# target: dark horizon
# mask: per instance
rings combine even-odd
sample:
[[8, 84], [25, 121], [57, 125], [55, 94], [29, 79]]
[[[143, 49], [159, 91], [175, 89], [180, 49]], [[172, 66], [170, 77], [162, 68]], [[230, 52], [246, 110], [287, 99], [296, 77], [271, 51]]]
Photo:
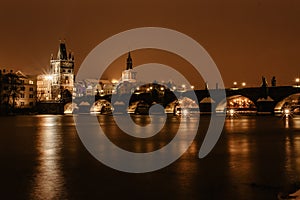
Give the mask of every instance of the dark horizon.
[[[232, 0], [226, 3], [214, 1], [189, 1], [188, 3], [180, 1], [164, 2], [159, 1], [141, 2], [136, 0], [128, 1], [112, 1], [108, 2], [92, 1], [87, 2], [79, 1], [66, 1], [62, 2], [57, 0], [37, 3], [36, 1], [31, 0], [24, 2], [3, 2], [0, 11], [0, 23], [3, 31], [0, 40], [0, 68], [19, 70], [29, 74], [39, 74], [48, 69], [51, 54], [56, 55], [60, 39], [66, 40], [68, 50], [74, 51], [75, 57], [75, 66], [76, 72], [84, 59], [93, 48], [109, 37], [120, 32], [133, 28], [150, 26], [170, 28], [188, 35], [200, 43], [212, 57], [221, 72], [226, 87], [230, 87], [234, 81], [240, 82], [246, 82], [248, 86], [257, 86], [261, 84], [261, 77], [265, 76], [270, 84], [271, 76], [276, 76], [278, 85], [290, 85], [294, 83], [295, 78], [299, 76], [299, 58], [298, 54], [300, 43], [299, 33], [300, 11], [300, 2], [294, 1], [242, 1]], [[145, 50], [133, 52], [133, 61], [135, 66], [149, 62], [160, 62], [183, 71], [188, 65], [178, 57], [161, 51]], [[118, 77], [125, 66], [124, 55], [111, 64], [111, 68], [104, 77], [110, 79]], [[199, 83], [199, 76], [190, 77], [192, 84], [202, 88], [203, 82]], [[186, 73], [188, 77], [192, 73]]]

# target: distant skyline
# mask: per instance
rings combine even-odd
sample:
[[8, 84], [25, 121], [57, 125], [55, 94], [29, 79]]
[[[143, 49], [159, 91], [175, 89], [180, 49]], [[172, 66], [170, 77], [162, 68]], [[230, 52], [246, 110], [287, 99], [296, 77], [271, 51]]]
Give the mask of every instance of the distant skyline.
[[[133, 28], [150, 26], [170, 28], [181, 32], [193, 38], [203, 46], [213, 59], [221, 72], [226, 87], [230, 87], [234, 81], [245, 82], [250, 86], [257, 86], [261, 84], [261, 77], [265, 76], [269, 84], [272, 76], [276, 76], [278, 85], [291, 85], [300, 72], [300, 58], [299, 54], [300, 40], [300, 2], [295, 0], [248, 0], [242, 1], [238, 0], [220, 1], [215, 0], [209, 1], [197, 0], [185, 1], [161, 1], [157, 0], [149, 1], [130, 0], [126, 1], [118, 0], [107, 1], [99, 0], [81, 1], [77, 0], [58, 1], [60, 0], [44, 1], [30, 0], [26, 1], [5, 1], [1, 3], [0, 14], [1, 35], [0, 40], [0, 68], [21, 70], [29, 74], [39, 74], [48, 69], [51, 53], [56, 54], [60, 39], [65, 39], [68, 50], [74, 51], [76, 72], [89, 52], [102, 41], [115, 34]], [[177, 56], [166, 52], [151, 50], [133, 51], [132, 57], [134, 66], [149, 63], [158, 62], [173, 67], [183, 73], [190, 82], [198, 87], [203, 88], [203, 81], [191, 71], [191, 66]], [[125, 55], [112, 63], [111, 67], [103, 77], [111, 79], [120, 77], [121, 71], [125, 69]]]

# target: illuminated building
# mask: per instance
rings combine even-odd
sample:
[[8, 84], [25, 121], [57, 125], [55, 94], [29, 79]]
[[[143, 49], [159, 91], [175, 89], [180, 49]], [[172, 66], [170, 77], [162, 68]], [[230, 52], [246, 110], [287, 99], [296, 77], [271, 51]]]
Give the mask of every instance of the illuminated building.
[[59, 48], [58, 51], [56, 59], [52, 56], [51, 55], [50, 65], [51, 85], [51, 98], [55, 100], [57, 100], [61, 99], [63, 94], [67, 93], [72, 95], [73, 91], [74, 83], [74, 57], [73, 53], [69, 52], [69, 54], [66, 49], [66, 45], [64, 42], [60, 42]]
[[122, 76], [117, 86], [117, 89], [116, 89], [119, 94], [126, 94], [133, 93], [138, 85], [136, 79], [136, 74], [137, 74], [133, 69], [133, 64], [130, 52], [129, 51], [128, 56], [126, 62], [126, 71], [125, 69], [122, 73]]
[[50, 65], [50, 72], [46, 74], [38, 75], [37, 78], [37, 101], [57, 101], [63, 99], [71, 98], [73, 94], [74, 82], [74, 55], [70, 52], [68, 53], [66, 49], [66, 45], [64, 42], [60, 42], [60, 43], [56, 59], [51, 54]]
[[8, 70], [2, 69], [4, 70], [0, 70], [1, 83], [0, 94], [1, 103], [8, 105], [15, 108], [31, 108], [35, 106], [36, 100], [36, 88], [37, 90], [36, 80], [35, 76], [27, 75], [26, 75], [20, 71], [14, 72], [12, 71], [14, 70]]

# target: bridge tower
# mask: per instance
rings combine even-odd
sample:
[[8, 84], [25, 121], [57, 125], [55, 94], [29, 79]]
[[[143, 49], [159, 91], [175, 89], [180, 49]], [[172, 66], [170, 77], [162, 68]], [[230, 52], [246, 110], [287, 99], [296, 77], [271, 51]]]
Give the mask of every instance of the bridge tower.
[[73, 92], [74, 80], [74, 56], [72, 52], [67, 52], [66, 46], [65, 42], [60, 41], [59, 49], [58, 50], [57, 56], [55, 59], [52, 54], [51, 56], [50, 63], [50, 67], [52, 78], [51, 90], [52, 96], [53, 99], [57, 100], [61, 99], [66, 92], [70, 94], [74, 93]]

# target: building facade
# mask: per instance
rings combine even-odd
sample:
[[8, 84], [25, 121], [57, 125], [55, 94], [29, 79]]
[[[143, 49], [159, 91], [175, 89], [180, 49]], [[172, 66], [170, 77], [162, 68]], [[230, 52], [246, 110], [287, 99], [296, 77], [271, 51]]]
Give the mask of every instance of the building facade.
[[37, 78], [37, 97], [38, 101], [60, 101], [60, 100], [72, 97], [74, 88], [74, 56], [72, 52], [68, 52], [66, 46], [65, 42], [60, 42], [57, 55], [54, 59], [53, 53], [51, 56], [50, 63], [50, 72], [46, 74], [38, 75]]
[[122, 72], [122, 76], [117, 86], [117, 93], [122, 94], [126, 94], [133, 93], [135, 89], [137, 86], [136, 74], [137, 74], [133, 69], [133, 64], [130, 52], [129, 51], [126, 63], [126, 69]]
[[51, 55], [50, 66], [51, 88], [51, 99], [58, 100], [62, 98], [63, 94], [67, 92], [72, 95], [73, 91], [74, 83], [74, 57], [73, 53], [67, 51], [65, 42], [60, 42], [59, 48], [58, 51], [56, 59], [52, 56]]
[[36, 76], [29, 75], [25, 75], [23, 72], [19, 71], [14, 72], [13, 70], [8, 70], [2, 69], [4, 70], [0, 70], [0, 99], [2, 108], [5, 107], [5, 109], [15, 109], [32, 108], [34, 107], [36, 103], [37, 87], [36, 80]]

